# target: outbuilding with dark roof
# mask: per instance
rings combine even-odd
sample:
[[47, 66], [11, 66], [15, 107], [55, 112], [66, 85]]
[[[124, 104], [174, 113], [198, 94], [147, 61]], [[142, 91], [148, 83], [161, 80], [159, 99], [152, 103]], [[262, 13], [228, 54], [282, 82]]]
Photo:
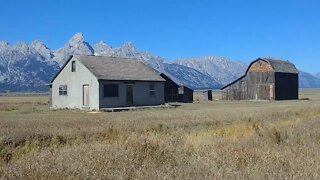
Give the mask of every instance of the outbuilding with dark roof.
[[193, 89], [190, 88], [172, 79], [167, 75], [163, 73], [161, 73], [160, 76], [166, 80], [165, 85], [165, 92], [164, 90], [165, 98], [165, 102], [175, 102], [192, 103], [193, 101]]
[[95, 56], [75, 55], [70, 57], [57, 74], [51, 81], [51, 104], [52, 108], [70, 108], [98, 110], [104, 108], [108, 108], [134, 106], [144, 106], [159, 105], [164, 103], [164, 85], [165, 81], [161, 76], [148, 66], [138, 60], [114, 57]]
[[239, 78], [238, 79], [222, 88], [222, 99], [227, 100], [250, 100], [254, 99], [267, 100], [289, 100], [298, 99], [298, 71], [295, 66], [295, 65], [288, 61], [279, 60], [268, 58], [259, 58], [252, 62], [247, 69], [245, 75]]

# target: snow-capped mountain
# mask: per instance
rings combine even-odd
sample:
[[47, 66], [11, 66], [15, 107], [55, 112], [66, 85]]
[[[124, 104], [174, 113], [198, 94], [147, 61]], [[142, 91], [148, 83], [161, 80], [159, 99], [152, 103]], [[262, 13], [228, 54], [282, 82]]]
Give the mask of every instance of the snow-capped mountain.
[[59, 62], [58, 63], [61, 67], [70, 55], [76, 54], [87, 55], [93, 55], [94, 53], [94, 51], [90, 44], [85, 41], [82, 33], [77, 33], [72, 37], [64, 47], [55, 51], [54, 51], [53, 55], [54, 53], [53, 61]]
[[100, 42], [94, 45], [93, 46], [94, 51], [94, 55], [101, 56], [105, 55], [107, 56], [111, 56], [113, 55], [115, 50], [110, 46], [105, 43], [104, 41], [100, 41]]
[[48, 83], [55, 73], [59, 70], [59, 66], [56, 62], [48, 61], [45, 57], [41, 55], [38, 51], [41, 47], [34, 44], [30, 46], [22, 42], [19, 42], [13, 45], [9, 45], [9, 44], [5, 42], [1, 42], [0, 45], [0, 91], [42, 91], [48, 89], [45, 84]]
[[99, 43], [93, 46], [95, 53], [95, 55], [99, 55], [119, 57], [132, 58], [143, 62], [151, 67], [160, 73], [165, 73], [171, 78], [175, 80], [179, 84], [188, 86], [191, 88], [199, 89], [200, 88], [217, 88], [221, 87], [221, 84], [213, 79], [213, 78], [194, 69], [176, 64], [171, 63], [167, 63], [165, 60], [158, 56], [154, 56], [146, 52], [142, 52], [137, 49], [130, 41], [124, 44], [119, 48], [113, 48], [105, 43], [100, 41]]
[[320, 79], [308, 73], [301, 71], [299, 71], [299, 86], [305, 88], [319, 88], [320, 86]]
[[39, 40], [36, 40], [32, 42], [30, 46], [30, 47], [34, 49], [42, 56], [48, 61], [51, 61], [54, 56], [50, 49], [47, 48], [43, 42]]
[[195, 69], [203, 73], [212, 77], [218, 82], [224, 85], [229, 83], [243, 75], [247, 67], [245, 63], [233, 61], [227, 58], [210, 56], [211, 57], [198, 58], [179, 60], [175, 61], [175, 63]]
[[[160, 73], [165, 73], [171, 78], [180, 84], [195, 89], [218, 88], [233, 81], [244, 74], [247, 67], [245, 63], [233, 61], [229, 59], [220, 57], [210, 57], [187, 59], [183, 60], [181, 59], [173, 62], [169, 62], [162, 58], [139, 50], [130, 42], [124, 44], [120, 47], [114, 48], [102, 41], [92, 46], [85, 40], [82, 33], [77, 33], [67, 42], [65, 46], [57, 50], [50, 50], [44, 43], [39, 40], [34, 41], [29, 45], [25, 43], [21, 42], [11, 45], [4, 41], [0, 41], [0, 92], [7, 91], [40, 91], [49, 89], [45, 84], [50, 82], [51, 78], [56, 74], [61, 66], [66, 62], [68, 57], [74, 54], [110, 56], [132, 58], [143, 62], [151, 67]], [[320, 79], [305, 72], [300, 72], [300, 87], [320, 87]]]
[[164, 68], [164, 73], [173, 80], [177, 83], [181, 85], [184, 85], [192, 89], [204, 89], [208, 88], [217, 89], [221, 87], [222, 85], [209, 75], [202, 73], [199, 71], [195, 69], [185, 66], [173, 63], [165, 63], [163, 64]]
[[148, 53], [139, 51], [131, 42], [128, 42], [124, 44], [119, 48], [113, 48], [105, 43], [104, 42], [100, 42], [96, 44], [93, 47], [95, 54], [95, 55], [110, 56], [119, 57], [132, 58], [143, 61], [146, 64], [150, 66], [156, 70], [160, 72], [164, 72], [164, 66], [163, 68], [164, 59], [158, 56], [154, 56]]

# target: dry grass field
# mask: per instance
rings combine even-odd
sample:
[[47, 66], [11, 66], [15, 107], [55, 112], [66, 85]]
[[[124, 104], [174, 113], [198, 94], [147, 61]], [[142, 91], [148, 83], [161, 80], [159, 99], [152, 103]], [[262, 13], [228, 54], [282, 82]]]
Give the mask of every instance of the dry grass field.
[[44, 96], [0, 97], [0, 179], [320, 179], [320, 90], [302, 90], [300, 97], [307, 100], [273, 102], [255, 101], [233, 102], [217, 101], [186, 104], [176, 108], [153, 109], [111, 113], [92, 113], [76, 110], [49, 110], [48, 105], [48, 97]]

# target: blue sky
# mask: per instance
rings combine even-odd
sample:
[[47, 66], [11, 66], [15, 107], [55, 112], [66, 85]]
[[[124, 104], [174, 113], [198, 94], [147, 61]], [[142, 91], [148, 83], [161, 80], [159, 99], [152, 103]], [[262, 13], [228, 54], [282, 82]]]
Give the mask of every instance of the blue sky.
[[201, 0], [197, 1], [187, 0], [163, 0], [159, 1], [143, 0], [125, 1], [117, 0], [93, 0], [89, 1], [67, 0], [0, 0], [0, 39], [12, 43], [19, 41], [24, 41], [28, 43], [36, 39], [41, 39], [49, 48], [54, 49], [61, 47], [77, 32], [83, 32], [87, 42], [92, 44], [102, 40], [111, 45], [116, 47], [127, 41], [133, 42], [138, 49], [172, 60], [179, 58], [199, 57], [212, 55], [226, 57], [248, 63], [258, 57], [273, 57], [287, 59], [295, 63], [298, 68], [313, 73], [320, 72], [320, 0]]

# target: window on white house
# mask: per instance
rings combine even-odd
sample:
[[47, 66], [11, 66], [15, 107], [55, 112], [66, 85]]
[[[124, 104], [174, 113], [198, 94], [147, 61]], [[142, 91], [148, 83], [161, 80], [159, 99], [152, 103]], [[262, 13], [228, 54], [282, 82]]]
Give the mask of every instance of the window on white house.
[[156, 92], [155, 87], [155, 85], [154, 84], [150, 84], [149, 87], [149, 95], [151, 96], [155, 96], [156, 93], [154, 92]]
[[119, 95], [119, 88], [118, 84], [105, 84], [104, 87], [104, 97], [118, 97]]
[[71, 68], [71, 72], [76, 72], [76, 62], [74, 61], [72, 61]]
[[62, 96], [67, 96], [68, 95], [67, 90], [67, 85], [60, 85], [59, 88], [59, 95]]

